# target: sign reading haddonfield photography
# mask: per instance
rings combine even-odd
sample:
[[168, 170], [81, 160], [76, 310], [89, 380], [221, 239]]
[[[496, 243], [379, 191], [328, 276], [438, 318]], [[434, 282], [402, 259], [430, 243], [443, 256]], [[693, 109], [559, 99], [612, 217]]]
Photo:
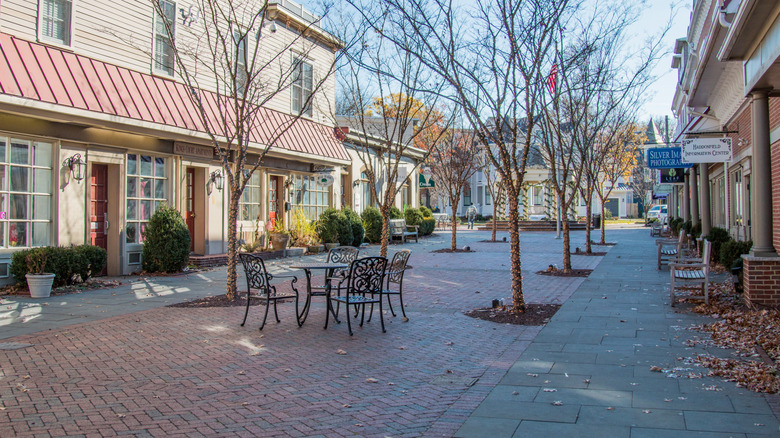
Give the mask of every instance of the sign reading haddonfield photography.
[[681, 147], [663, 147], [661, 148], [653, 148], [647, 149], [647, 157], [648, 167], [652, 169], [679, 168], [687, 168], [692, 167], [692, 164], [683, 163], [681, 159]]
[[679, 184], [684, 183], [684, 168], [670, 168], [668, 169], [660, 169], [660, 184]]
[[682, 161], [685, 163], [718, 163], [732, 161], [732, 142], [731, 138], [698, 138], [696, 139], [690, 139], [682, 140]]

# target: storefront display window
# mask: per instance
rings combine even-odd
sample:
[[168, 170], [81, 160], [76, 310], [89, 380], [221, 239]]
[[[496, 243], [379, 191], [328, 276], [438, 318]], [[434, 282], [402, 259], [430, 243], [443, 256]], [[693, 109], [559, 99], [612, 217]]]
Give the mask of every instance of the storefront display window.
[[256, 171], [250, 178], [246, 185], [239, 202], [239, 220], [246, 221], [258, 221], [260, 214], [260, 175]]
[[302, 208], [305, 213], [309, 218], [314, 219], [318, 218], [323, 211], [330, 206], [330, 187], [323, 187], [316, 183], [314, 176], [300, 175], [293, 175], [294, 186], [293, 203], [296, 207]]
[[154, 212], [163, 202], [167, 202], [166, 158], [145, 155], [127, 154], [127, 179], [126, 192], [127, 196], [126, 215], [126, 243], [143, 243], [143, 233], [149, 220]]
[[14, 138], [0, 137], [0, 247], [26, 247], [47, 246], [51, 244], [52, 163], [53, 143]]

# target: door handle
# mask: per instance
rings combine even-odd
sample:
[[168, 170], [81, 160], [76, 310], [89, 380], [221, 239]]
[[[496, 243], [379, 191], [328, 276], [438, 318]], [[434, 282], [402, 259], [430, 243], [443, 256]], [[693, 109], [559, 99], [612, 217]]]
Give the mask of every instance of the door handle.
[[106, 218], [104, 221], [104, 229], [106, 232], [109, 228], [109, 222]]

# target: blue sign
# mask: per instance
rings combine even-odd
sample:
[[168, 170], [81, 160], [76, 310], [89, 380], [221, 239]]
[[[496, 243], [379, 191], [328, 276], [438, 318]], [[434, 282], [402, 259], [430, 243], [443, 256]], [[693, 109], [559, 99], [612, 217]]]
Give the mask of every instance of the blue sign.
[[648, 167], [652, 169], [681, 168], [689, 168], [693, 166], [691, 163], [683, 163], [681, 157], [681, 147], [664, 147], [662, 148], [653, 148], [647, 149], [647, 155]]

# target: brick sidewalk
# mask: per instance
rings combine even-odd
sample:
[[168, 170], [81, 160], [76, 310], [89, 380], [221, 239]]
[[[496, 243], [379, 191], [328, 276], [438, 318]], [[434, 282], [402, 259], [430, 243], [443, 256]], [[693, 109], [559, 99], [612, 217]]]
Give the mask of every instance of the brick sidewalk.
[[[282, 324], [269, 323], [263, 333], [258, 333], [260, 307], [252, 308], [247, 327], [238, 327], [243, 308], [157, 308], [11, 338], [0, 352], [0, 406], [0, 436], [79, 435], [284, 436], [451, 436], [506, 373], [538, 332], [540, 328], [494, 324], [465, 317], [461, 312], [488, 305], [491, 299], [510, 296], [508, 244], [476, 242], [490, 235], [486, 232], [461, 232], [458, 240], [478, 251], [471, 254], [433, 254], [428, 251], [450, 245], [448, 235], [403, 246], [413, 250], [410, 274], [405, 285], [408, 323], [387, 315], [387, 334], [382, 334], [376, 319], [349, 336], [343, 323], [323, 331], [324, 307], [317, 301], [304, 328], [297, 329], [290, 304], [280, 305]], [[560, 262], [560, 242], [547, 233], [525, 233], [523, 247], [526, 299], [530, 302], [564, 302], [584, 280], [536, 276], [531, 272]], [[576, 267], [592, 267], [602, 258], [576, 257]], [[181, 279], [182, 287], [196, 288], [197, 277]]]

